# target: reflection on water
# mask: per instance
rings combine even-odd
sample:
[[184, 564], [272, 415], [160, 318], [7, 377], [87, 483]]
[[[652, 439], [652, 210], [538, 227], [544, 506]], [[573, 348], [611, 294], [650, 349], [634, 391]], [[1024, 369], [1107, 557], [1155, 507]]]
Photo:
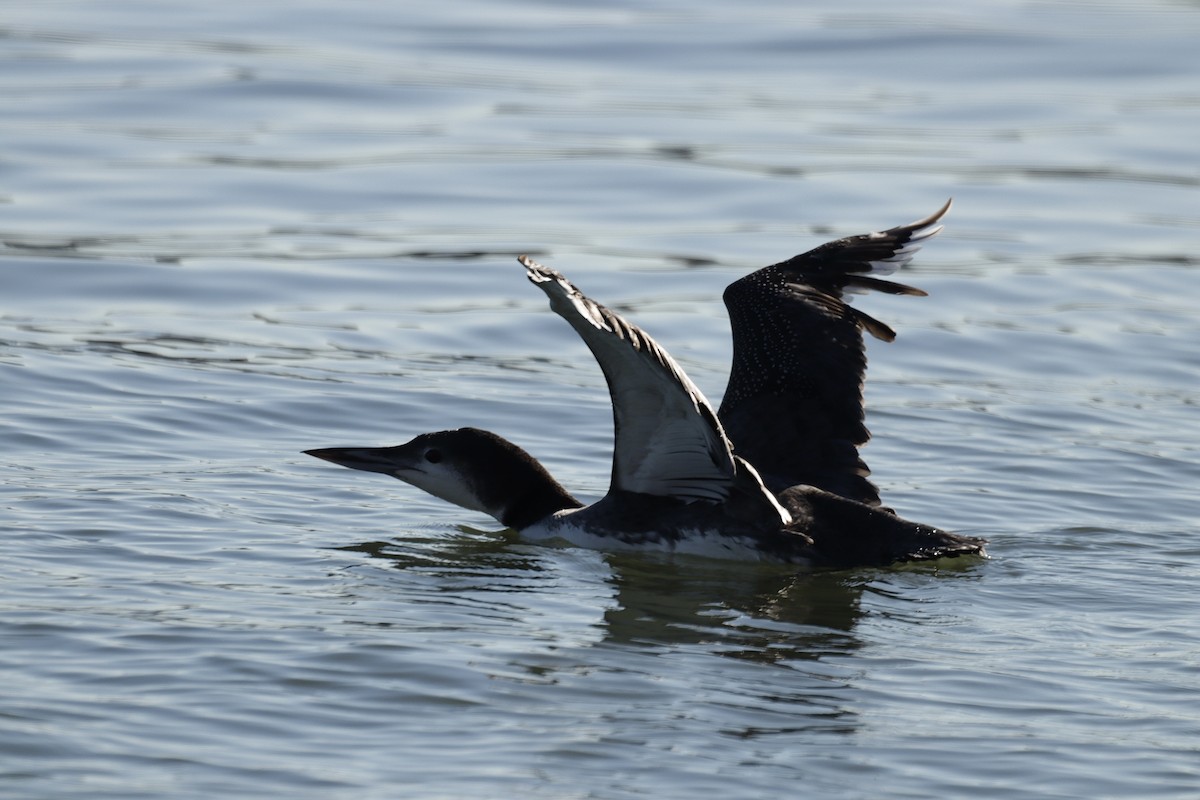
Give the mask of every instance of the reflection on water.
[[[580, 556], [603, 566], [604, 582], [612, 588], [611, 603], [606, 602], [601, 627], [604, 643], [660, 645], [722, 641], [719, 654], [767, 663], [814, 659], [833, 653], [850, 653], [857, 647], [853, 631], [862, 613], [860, 607], [864, 588], [877, 595], [903, 594], [903, 590], [890, 590], [891, 580], [906, 575], [950, 579], [975, 573], [981, 565], [952, 562], [935, 565], [913, 565], [885, 571], [797, 571], [792, 567], [652, 554], [588, 553]], [[424, 538], [407, 534], [403, 540], [373, 541], [335, 548], [367, 554], [406, 572], [417, 571], [442, 583], [439, 592], [532, 594], [546, 588], [545, 575], [556, 567], [547, 557], [559, 548], [520, 544], [514, 531], [489, 532], [463, 527], [459, 536]]]
[[722, 564], [718, 562], [613, 557], [612, 562], [618, 605], [604, 616], [610, 640], [622, 643], [674, 643], [721, 642], [713, 651], [723, 655], [768, 663], [800, 659], [815, 659], [828, 652], [852, 650], [855, 642], [851, 632], [859, 615], [858, 604], [861, 589], [852, 578], [842, 575], [815, 573], [798, 575], [783, 569], [747, 564]]
[[[852, 629], [857, 618], [862, 577], [838, 572], [797, 573], [788, 567], [651, 555], [597, 554], [607, 566], [613, 597], [602, 619], [603, 641], [623, 645], [697, 643], [719, 638], [729, 646], [718, 651], [726, 655], [772, 663], [797, 658], [816, 658], [831, 650], [853, 648]], [[339, 548], [387, 560], [400, 570], [415, 570], [448, 582], [455, 592], [537, 592], [539, 575], [548, 569], [542, 547], [514, 544], [512, 531], [488, 534], [468, 529], [470, 538], [368, 542]]]
[[[864, 577], [855, 574], [830, 572], [799, 574], [784, 567], [722, 562], [705, 559], [603, 554], [518, 544], [512, 531], [489, 534], [464, 528], [464, 537], [363, 542], [339, 548], [383, 560], [407, 576], [420, 575], [422, 595], [411, 600], [423, 609], [422, 618], [443, 613], [430, 611], [430, 604], [450, 608], [438, 635], [460, 643], [477, 642], [489, 620], [527, 628], [530, 645], [489, 670], [493, 678], [543, 685], [570, 685], [585, 662], [616, 675], [641, 670], [627, 655], [638, 650], [655, 659], [681, 653], [704, 653], [762, 666], [786, 667], [791, 676], [765, 681], [759, 686], [730, 684], [719, 689], [722, 704], [755, 711], [757, 723], [722, 733], [745, 738], [812, 729], [847, 732], [853, 730], [853, 713], [844, 707], [844, 692], [850, 688], [837, 670], [824, 667], [823, 659], [850, 657], [860, 644], [853, 630], [859, 616]], [[563, 637], [562, 614], [547, 619], [546, 608], [560, 608], [565, 583], [573, 597], [565, 602], [586, 619], [574, 636]], [[560, 569], [586, 563], [588, 591], [562, 576]], [[568, 654], [583, 643], [591, 654], [583, 661]], [[391, 622], [387, 625], [410, 630], [423, 624]], [[698, 711], [714, 699], [691, 698]]]

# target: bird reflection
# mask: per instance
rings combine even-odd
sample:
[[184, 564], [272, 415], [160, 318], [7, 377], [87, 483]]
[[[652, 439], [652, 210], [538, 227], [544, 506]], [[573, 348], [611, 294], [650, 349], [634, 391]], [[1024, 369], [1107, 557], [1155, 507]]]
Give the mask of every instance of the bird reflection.
[[714, 654], [769, 664], [790, 659], [814, 659], [833, 651], [846, 652], [859, 646], [852, 630], [860, 615], [861, 578], [846, 572], [797, 573], [792, 569], [753, 564], [732, 564], [701, 559], [657, 559], [623, 555], [610, 557], [619, 602], [604, 615], [608, 641], [635, 644], [711, 643]]
[[419, 620], [396, 619], [386, 624], [410, 625], [428, 639], [430, 620], [440, 616], [429, 604], [449, 610], [439, 625], [449, 644], [489, 652], [494, 658], [473, 663], [491, 679], [507, 683], [509, 692], [529, 693], [530, 703], [541, 702], [549, 685], [590, 699], [596, 691], [616, 699], [612, 710], [592, 721], [599, 725], [629, 725], [625, 715], [643, 713], [647, 687], [664, 677], [665, 704], [680, 716], [678, 725], [701, 724], [732, 738], [754, 739], [809, 732], [851, 735], [860, 727], [853, 701], [859, 676], [853, 656], [864, 645], [857, 632], [864, 591], [872, 591], [882, 574], [877, 570], [798, 572], [792, 567], [642, 553], [619, 554], [521, 543], [513, 532], [490, 533], [463, 527], [456, 532], [365, 542], [338, 549], [364, 553], [412, 576], [412, 590], [423, 605]]
[[[818, 659], [827, 654], [853, 652], [860, 644], [852, 631], [861, 615], [860, 598], [871, 573], [860, 571], [797, 572], [794, 567], [648, 554], [604, 554], [572, 548], [571, 553], [585, 553], [603, 567], [599, 578], [610, 587], [612, 599], [596, 610], [603, 643], [646, 647], [706, 643], [716, 655], [765, 663]], [[561, 588], [562, 570], [551, 561], [556, 548], [521, 544], [513, 537], [462, 528], [463, 537], [370, 541], [338, 548], [386, 560], [399, 570], [417, 569], [425, 576], [439, 576], [458, 591], [528, 593], [532, 611], [539, 593]]]

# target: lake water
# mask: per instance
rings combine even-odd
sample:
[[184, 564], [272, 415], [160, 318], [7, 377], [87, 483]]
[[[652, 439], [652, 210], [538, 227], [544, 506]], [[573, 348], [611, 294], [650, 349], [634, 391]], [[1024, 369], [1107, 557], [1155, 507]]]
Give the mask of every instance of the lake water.
[[[1200, 795], [1200, 39], [1200, 6], [1194, 0], [994, 2], [905, 7], [883, 2], [459, 2], [61, 2], [5, 4], [0, 20], [0, 366], [4, 402], [0, 499], [0, 796], [16, 798], [931, 798], [1191, 798]], [[348, 471], [299, 455], [307, 447], [401, 443], [420, 431], [478, 424], [525, 445], [585, 499], [606, 491], [611, 435], [608, 402], [597, 367], [513, 259], [528, 251], [652, 332], [718, 402], [730, 356], [721, 289], [738, 276], [827, 240], [914, 220], [955, 199], [947, 227], [906, 274], [929, 298], [863, 296], [855, 302], [900, 331], [895, 344], [870, 343], [868, 460], [887, 501], [909, 517], [991, 540], [989, 561], [798, 575], [776, 568], [520, 545], [483, 518], [381, 477]]]

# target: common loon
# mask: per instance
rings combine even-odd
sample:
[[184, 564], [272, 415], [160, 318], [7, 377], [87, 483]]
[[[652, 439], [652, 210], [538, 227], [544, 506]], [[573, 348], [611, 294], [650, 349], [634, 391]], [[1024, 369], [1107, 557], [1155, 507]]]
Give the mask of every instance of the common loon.
[[845, 303], [844, 292], [875, 290], [896, 294], [925, 295], [918, 289], [878, 278], [908, 263], [924, 241], [938, 233], [950, 203], [923, 220], [880, 232], [839, 239], [734, 281], [724, 292], [733, 336], [733, 363], [723, 401], [717, 413], [673, 358], [644, 331], [581, 293], [559, 272], [521, 256], [529, 280], [549, 295], [550, 307], [571, 325], [591, 350], [606, 378], [613, 408], [615, 441], [609, 492], [587, 507], [566, 490], [529, 453], [494, 433], [470, 427], [424, 434], [394, 447], [347, 447], [306, 450], [307, 454], [353, 469], [388, 474], [457, 505], [488, 514], [528, 539], [558, 539], [598, 549], [650, 548], [715, 556], [833, 567], [869, 566], [983, 553], [985, 541], [910, 522], [884, 507], [857, 450], [870, 437], [864, 423], [862, 385], [866, 362], [861, 330], [888, 342], [896, 336], [888, 326]]

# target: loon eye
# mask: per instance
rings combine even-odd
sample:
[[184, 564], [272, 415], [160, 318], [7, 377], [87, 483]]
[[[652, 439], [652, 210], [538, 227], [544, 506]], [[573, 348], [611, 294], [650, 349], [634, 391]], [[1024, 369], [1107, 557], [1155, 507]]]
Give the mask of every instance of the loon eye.
[[425, 450], [424, 457], [427, 462], [435, 464], [441, 462], [443, 457], [441, 451], [432, 447], [431, 449]]

